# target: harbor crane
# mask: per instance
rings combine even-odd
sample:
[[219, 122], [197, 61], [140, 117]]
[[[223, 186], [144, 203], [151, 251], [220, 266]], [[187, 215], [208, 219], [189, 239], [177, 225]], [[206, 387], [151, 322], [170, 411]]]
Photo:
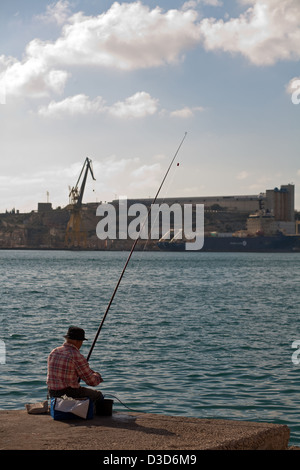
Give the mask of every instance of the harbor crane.
[[[92, 167], [92, 159], [86, 158], [76, 184], [75, 186], [71, 188], [69, 193], [70, 207], [70, 218], [67, 227], [65, 235], [65, 244], [69, 247], [77, 247], [77, 248], [86, 246], [86, 239], [87, 235], [83, 225], [82, 214], [82, 202], [88, 174], [90, 172], [94, 181], [95, 179]], [[82, 182], [79, 188], [79, 184], [82, 177]]]

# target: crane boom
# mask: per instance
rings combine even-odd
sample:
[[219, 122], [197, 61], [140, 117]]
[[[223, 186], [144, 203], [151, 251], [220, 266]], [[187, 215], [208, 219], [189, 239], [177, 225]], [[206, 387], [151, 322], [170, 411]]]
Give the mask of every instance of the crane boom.
[[[83, 196], [89, 171], [94, 181], [95, 179], [92, 167], [92, 160], [86, 158], [75, 186], [70, 191], [69, 195], [71, 207], [70, 212], [70, 218], [67, 227], [65, 237], [65, 244], [69, 246], [73, 246], [80, 247], [81, 243], [82, 242], [86, 243], [86, 234], [83, 227], [82, 216], [81, 212]], [[79, 190], [79, 183], [83, 174], [83, 177], [80, 188]]]
[[[77, 207], [81, 206], [84, 192], [88, 173], [89, 172], [89, 170], [94, 181], [95, 179], [92, 167], [92, 160], [87, 157], [82, 168], [76, 184], [71, 190], [69, 195], [71, 203], [77, 206]], [[78, 188], [79, 183], [84, 170], [85, 169], [83, 180], [81, 184], [80, 191]]]

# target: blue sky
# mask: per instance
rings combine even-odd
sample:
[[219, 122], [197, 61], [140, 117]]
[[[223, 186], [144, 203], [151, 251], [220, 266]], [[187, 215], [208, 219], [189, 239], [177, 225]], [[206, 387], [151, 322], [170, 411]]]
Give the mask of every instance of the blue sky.
[[294, 183], [296, 187], [296, 208], [300, 211], [300, 170], [299, 147], [300, 99], [300, 0], [216, 0], [115, 2], [83, 0], [48, 2], [41, 0], [0, 0], [0, 139], [1, 161], [0, 186], [0, 212], [14, 208], [24, 212], [36, 209], [38, 202], [46, 202], [48, 193], [54, 208], [68, 204], [68, 191], [76, 182], [85, 158], [92, 158], [96, 181], [88, 180], [84, 201], [110, 201], [118, 196], [137, 197], [153, 197], [185, 132], [187, 136], [178, 158], [179, 166], [174, 165], [160, 196], [198, 196], [256, 194], [283, 184]]

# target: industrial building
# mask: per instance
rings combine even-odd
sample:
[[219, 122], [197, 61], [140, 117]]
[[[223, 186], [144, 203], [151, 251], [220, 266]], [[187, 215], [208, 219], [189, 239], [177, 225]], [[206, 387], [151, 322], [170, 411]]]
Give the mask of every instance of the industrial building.
[[[260, 210], [262, 204], [265, 210], [273, 214], [276, 220], [294, 221], [294, 185], [290, 184], [286, 185], [282, 185], [280, 189], [276, 188], [257, 195], [220, 196], [186, 197], [180, 197], [160, 199], [156, 200], [159, 203], [163, 202], [171, 205], [175, 203], [184, 204], [204, 204], [206, 209], [219, 206], [221, 208], [228, 210], [250, 213]], [[150, 198], [144, 199], [128, 199], [128, 204], [141, 203], [146, 205], [150, 205], [152, 201]]]
[[[261, 193], [257, 195], [220, 196], [190, 197], [185, 197], [158, 199], [157, 203], [165, 203], [170, 206], [176, 203], [181, 205], [188, 204], [203, 204], [206, 212], [211, 210], [244, 213], [250, 216], [247, 225], [247, 230], [253, 234], [259, 231], [266, 233], [271, 232], [281, 231], [288, 234], [295, 234], [295, 206], [294, 202], [295, 196], [295, 189], [293, 184], [282, 185], [280, 188], [267, 189], [265, 193]], [[151, 205], [152, 199], [128, 199], [129, 206], [135, 203], [140, 203], [146, 205]]]

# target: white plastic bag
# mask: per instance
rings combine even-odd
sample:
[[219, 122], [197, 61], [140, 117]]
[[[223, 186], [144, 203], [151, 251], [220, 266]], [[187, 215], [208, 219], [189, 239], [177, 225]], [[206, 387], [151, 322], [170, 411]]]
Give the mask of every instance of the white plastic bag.
[[89, 400], [88, 398], [84, 399], [76, 399], [64, 396], [64, 397], [60, 398], [56, 398], [55, 409], [55, 410], [70, 413], [72, 413], [84, 419], [86, 419], [88, 413], [89, 405]]

